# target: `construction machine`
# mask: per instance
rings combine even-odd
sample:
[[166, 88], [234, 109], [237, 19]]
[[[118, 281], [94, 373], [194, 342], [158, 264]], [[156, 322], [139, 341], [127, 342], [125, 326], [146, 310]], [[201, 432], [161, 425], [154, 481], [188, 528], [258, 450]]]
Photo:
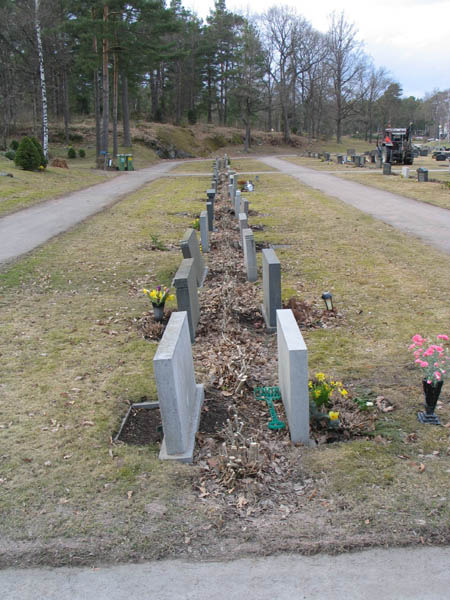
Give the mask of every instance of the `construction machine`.
[[389, 126], [384, 130], [384, 134], [379, 134], [377, 141], [377, 151], [383, 163], [399, 164], [408, 165], [412, 165], [414, 158], [412, 142], [412, 130], [411, 125], [406, 128], [393, 128]]

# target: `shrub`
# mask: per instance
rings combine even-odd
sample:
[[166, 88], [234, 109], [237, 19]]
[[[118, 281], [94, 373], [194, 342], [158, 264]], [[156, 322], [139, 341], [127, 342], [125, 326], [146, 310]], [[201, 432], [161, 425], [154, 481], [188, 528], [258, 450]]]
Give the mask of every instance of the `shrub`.
[[13, 150], [11, 149], [6, 152], [5, 152], [4, 156], [10, 160], [14, 160], [15, 158], [16, 152]]
[[76, 153], [75, 149], [71, 146], [68, 150], [68, 158], [71, 159], [75, 159], [76, 157]]
[[196, 124], [197, 120], [197, 115], [195, 110], [193, 109], [189, 109], [187, 113], [187, 118], [190, 125], [192, 125]]
[[86, 154], [84, 149], [79, 149], [79, 157], [81, 158], [85, 158]]
[[19, 146], [19, 142], [16, 140], [12, 140], [9, 146], [11, 150], [16, 151], [18, 151], [17, 150]]
[[69, 140], [75, 142], [81, 142], [83, 139], [83, 135], [79, 133], [70, 133], [69, 136]]
[[45, 168], [47, 166], [48, 162], [45, 157], [41, 143], [35, 137], [31, 137], [30, 139], [37, 149], [39, 153], [41, 162], [39, 164]]
[[25, 170], [29, 170], [30, 171], [38, 169], [41, 164], [41, 157], [39, 151], [35, 145], [29, 137], [24, 137], [21, 141], [17, 150], [14, 160], [15, 164]]

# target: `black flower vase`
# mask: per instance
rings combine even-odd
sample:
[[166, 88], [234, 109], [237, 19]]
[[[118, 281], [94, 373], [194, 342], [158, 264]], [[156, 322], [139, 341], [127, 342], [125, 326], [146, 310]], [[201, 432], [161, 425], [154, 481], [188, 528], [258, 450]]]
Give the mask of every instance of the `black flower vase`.
[[160, 305], [157, 305], [153, 303], [152, 302], [153, 306], [154, 316], [154, 320], [157, 322], [162, 322], [164, 317], [164, 304]]
[[440, 425], [441, 424], [438, 417], [434, 412], [443, 384], [443, 381], [438, 381], [435, 386], [431, 383], [428, 383], [426, 379], [422, 379], [425, 401], [425, 412], [418, 412], [418, 418], [420, 422], [424, 423]]

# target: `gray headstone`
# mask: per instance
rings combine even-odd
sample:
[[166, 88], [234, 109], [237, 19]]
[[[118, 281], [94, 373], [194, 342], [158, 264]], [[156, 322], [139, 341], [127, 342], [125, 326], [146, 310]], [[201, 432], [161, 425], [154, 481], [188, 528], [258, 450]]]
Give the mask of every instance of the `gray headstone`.
[[263, 284], [263, 297], [264, 301], [262, 307], [262, 312], [265, 320], [266, 326], [269, 331], [274, 331], [276, 328], [276, 311], [281, 308], [281, 266], [274, 249], [262, 249], [262, 256]]
[[242, 198], [241, 197], [241, 201], [240, 212], [241, 212], [247, 215], [248, 218], [249, 208], [249, 203], [248, 199]]
[[408, 179], [409, 177], [409, 168], [407, 166], [403, 166], [405, 167], [402, 167], [402, 177]]
[[417, 171], [417, 177], [419, 182], [428, 182], [428, 170], [424, 168], [418, 168]]
[[244, 213], [240, 213], [239, 216], [239, 226], [240, 232], [241, 242], [243, 245], [243, 231], [248, 228], [248, 224], [247, 215]]
[[208, 222], [208, 230], [213, 232], [214, 228], [214, 202], [208, 202], [206, 203]]
[[206, 192], [208, 199], [208, 200], [213, 202], [215, 200], [216, 190], [211, 188], [212, 189], [208, 189]]
[[188, 259], [183, 259], [178, 270], [175, 275], [173, 282], [176, 292], [178, 310], [187, 312], [190, 336], [192, 344], [195, 339], [195, 334], [199, 319], [200, 312], [196, 279], [194, 265], [194, 259], [190, 258]]
[[339, 164], [343, 164], [343, 155], [338, 154], [337, 157], [337, 163]]
[[153, 362], [157, 390], [164, 435], [159, 456], [161, 460], [173, 459], [183, 462], [192, 462], [196, 435], [199, 425], [201, 408], [204, 397], [203, 385], [196, 384], [192, 354], [192, 350], [189, 337], [187, 312], [173, 312], [157, 349]]
[[383, 163], [383, 175], [391, 175], [391, 163]]
[[244, 264], [246, 269], [247, 279], [248, 281], [253, 282], [257, 281], [258, 277], [258, 274], [256, 258], [256, 249], [252, 229], [248, 228], [243, 230], [242, 234], [243, 236]]
[[196, 231], [190, 228], [191, 229], [187, 229], [180, 243], [183, 256], [185, 259], [190, 258], [194, 259], [194, 264], [197, 286], [202, 287], [205, 278], [207, 274], [207, 266], [206, 268], [201, 254]]
[[383, 165], [382, 160], [378, 155], [375, 160], [376, 164], [377, 169], [378, 168], [382, 168]]
[[290, 436], [293, 443], [299, 443], [310, 444], [309, 431], [310, 418], [309, 413], [308, 364], [307, 348], [292, 311], [288, 309], [279, 309], [277, 313], [278, 378], [280, 390], [288, 421]]
[[233, 189], [234, 189], [232, 184], [229, 184], [228, 187], [228, 196], [231, 202], [233, 203], [234, 200], [233, 195]]
[[239, 215], [241, 198], [241, 192], [240, 190], [236, 190], [234, 198], [234, 207], [236, 218], [239, 219]]
[[202, 252], [205, 253], [209, 252], [209, 240], [208, 229], [209, 231], [208, 222], [208, 216], [207, 211], [202, 211], [200, 215], [199, 221], [200, 225], [200, 230], [201, 244]]

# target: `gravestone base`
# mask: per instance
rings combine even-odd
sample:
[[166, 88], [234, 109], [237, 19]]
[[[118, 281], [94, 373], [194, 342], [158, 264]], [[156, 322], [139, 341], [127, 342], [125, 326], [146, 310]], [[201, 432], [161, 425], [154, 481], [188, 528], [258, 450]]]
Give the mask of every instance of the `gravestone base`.
[[200, 419], [202, 406], [204, 398], [204, 389], [202, 384], [196, 384], [196, 395], [191, 417], [187, 432], [188, 442], [189, 440], [188, 446], [185, 452], [181, 454], [168, 454], [165, 442], [165, 436], [163, 439], [160, 450], [159, 457], [160, 460], [174, 460], [186, 463], [192, 463], [195, 444], [195, 438], [198, 430]]

